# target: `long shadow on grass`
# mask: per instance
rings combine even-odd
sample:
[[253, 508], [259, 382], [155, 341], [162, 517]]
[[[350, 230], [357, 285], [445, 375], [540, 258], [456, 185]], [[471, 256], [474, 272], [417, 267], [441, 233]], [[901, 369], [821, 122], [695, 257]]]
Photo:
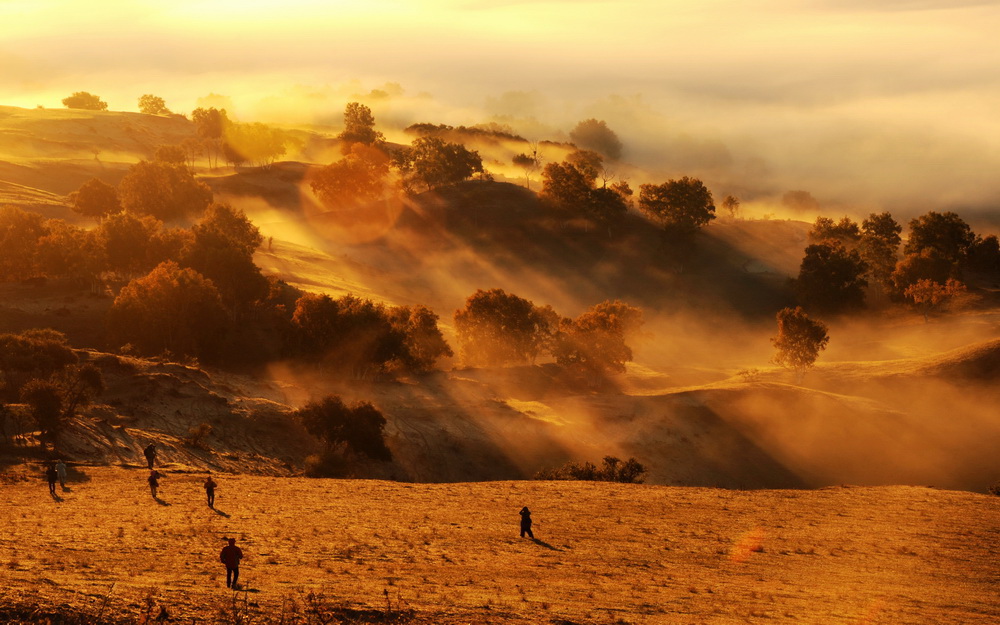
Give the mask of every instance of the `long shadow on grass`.
[[231, 518], [229, 517], [232, 516], [225, 512], [220, 510], [213, 507], [212, 506], [212, 511], [216, 513], [216, 514], [225, 518]]
[[164, 506], [170, 506], [173, 505], [157, 496], [154, 496], [154, 499], [159, 505]]
[[552, 545], [540, 539], [536, 538], [531, 538], [532, 542], [547, 549], [554, 551], [563, 551], [563, 550]]

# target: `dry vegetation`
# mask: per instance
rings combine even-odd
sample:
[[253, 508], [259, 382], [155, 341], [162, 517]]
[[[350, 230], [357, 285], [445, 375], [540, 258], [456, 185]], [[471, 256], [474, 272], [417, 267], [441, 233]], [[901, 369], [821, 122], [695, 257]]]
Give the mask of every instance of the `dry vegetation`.
[[[834, 487], [816, 491], [755, 491], [555, 482], [506, 482], [434, 485], [217, 475], [220, 486], [214, 511], [205, 506], [200, 474], [175, 472], [167, 465], [158, 503], [149, 496], [142, 471], [81, 466], [66, 492], [53, 502], [38, 477], [4, 484], [5, 523], [0, 535], [3, 604], [65, 606], [93, 615], [109, 594], [108, 615], [137, 616], [148, 594], [178, 622], [215, 622], [218, 609], [232, 602], [217, 555], [227, 537], [237, 537], [247, 555], [242, 571], [250, 613], [276, 618], [294, 602], [304, 608], [308, 592], [320, 595], [331, 605], [354, 609], [359, 620], [383, 620], [385, 610], [413, 611], [413, 622], [442, 623], [924, 623], [987, 624], [1000, 618], [996, 595], [1000, 498], [919, 487]], [[517, 509], [533, 508], [537, 541], [517, 538]]]

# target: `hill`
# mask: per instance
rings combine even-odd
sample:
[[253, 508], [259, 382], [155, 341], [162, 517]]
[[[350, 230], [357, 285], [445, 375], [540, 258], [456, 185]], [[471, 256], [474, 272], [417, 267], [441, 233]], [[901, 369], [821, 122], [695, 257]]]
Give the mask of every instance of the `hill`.
[[[165, 610], [172, 622], [330, 623], [337, 622], [602, 624], [607, 623], [862, 623], [987, 625], [1000, 618], [995, 596], [999, 500], [995, 497], [912, 487], [839, 487], [813, 491], [753, 491], [551, 482], [505, 482], [429, 485], [235, 476], [220, 476], [215, 511], [205, 506], [201, 475], [166, 467], [158, 501], [151, 498], [141, 471], [84, 467], [74, 471], [67, 490], [50, 499], [40, 479], [4, 484], [8, 520], [0, 530], [0, 561], [4, 566], [0, 614], [7, 623], [30, 614], [34, 623], [51, 614], [82, 613], [90, 624], [102, 622]], [[246, 556], [241, 569], [244, 592], [227, 592], [218, 553], [226, 537], [236, 537]], [[526, 504], [533, 511], [535, 540], [519, 539], [517, 511]]]

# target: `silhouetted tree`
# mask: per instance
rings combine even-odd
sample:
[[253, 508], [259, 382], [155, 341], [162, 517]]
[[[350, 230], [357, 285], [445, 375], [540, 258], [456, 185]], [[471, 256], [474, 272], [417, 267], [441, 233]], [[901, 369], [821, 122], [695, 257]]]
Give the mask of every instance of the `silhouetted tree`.
[[88, 404], [104, 390], [104, 382], [100, 369], [94, 365], [89, 363], [68, 368], [53, 378], [61, 396], [62, 416], [64, 422], [75, 417], [78, 409]]
[[477, 173], [483, 173], [482, 159], [477, 151], [469, 150], [459, 143], [447, 143], [437, 137], [420, 137], [414, 141], [411, 147], [396, 152], [394, 163], [403, 175], [403, 188], [410, 193], [421, 187], [427, 190], [464, 181]]
[[953, 299], [966, 291], [965, 285], [954, 279], [949, 279], [943, 284], [926, 279], [921, 279], [906, 288], [904, 294], [923, 315], [926, 323], [929, 319], [929, 314], [943, 304]]
[[889, 245], [895, 251], [901, 242], [901, 236], [902, 228], [889, 212], [883, 212], [878, 214], [871, 213], [868, 218], [864, 219], [861, 226], [862, 236], [880, 239]]
[[907, 288], [923, 279], [938, 283], [944, 284], [949, 278], [956, 277], [957, 267], [952, 261], [941, 254], [936, 248], [928, 247], [917, 253], [908, 254], [898, 261], [890, 277], [896, 296], [903, 296]]
[[0, 206], [0, 281], [15, 281], [32, 277], [36, 270], [36, 261], [38, 241], [46, 233], [41, 214], [26, 211], [12, 206]]
[[[217, 158], [222, 148], [222, 142], [227, 126], [231, 123], [225, 109], [207, 108], [197, 108], [192, 113], [192, 121], [195, 123], [198, 135], [203, 141], [208, 150], [210, 165], [214, 168], [217, 164]], [[216, 163], [212, 164], [211, 159], [214, 154]]]
[[138, 100], [138, 106], [140, 113], [152, 115], [169, 115], [170, 111], [166, 106], [163, 98], [150, 94], [143, 94]]
[[344, 115], [344, 130], [337, 136], [344, 144], [342, 148], [345, 154], [350, 153], [352, 144], [358, 143], [369, 146], [378, 146], [384, 143], [384, 135], [379, 131], [375, 130], [375, 120], [370, 108], [363, 104], [356, 102], [351, 102], [346, 105]]
[[540, 480], [566, 480], [599, 481], [626, 483], [643, 483], [647, 468], [632, 457], [623, 463], [619, 458], [612, 456], [605, 456], [601, 468], [589, 462], [578, 463], [570, 462], [558, 468], [539, 471], [533, 478]]
[[154, 161], [172, 165], [185, 166], [188, 160], [188, 155], [184, 148], [180, 145], [164, 145], [157, 147], [154, 153]]
[[554, 334], [553, 319], [528, 300], [498, 289], [492, 289], [488, 291], [478, 290], [467, 299], [465, 308], [455, 312], [454, 319], [463, 359], [469, 366], [501, 366], [518, 363], [533, 362]]
[[819, 352], [826, 348], [829, 338], [827, 327], [822, 322], [810, 318], [799, 306], [794, 309], [786, 307], [777, 313], [778, 334], [770, 340], [777, 351], [773, 359], [776, 364], [796, 370], [800, 378], [806, 369], [812, 367], [818, 357]]
[[187, 167], [159, 162], [141, 161], [131, 167], [119, 184], [118, 193], [122, 205], [126, 210], [138, 215], [150, 215], [162, 221], [168, 221], [201, 214], [212, 201], [212, 190], [205, 184], [196, 180]]
[[44, 223], [45, 234], [37, 240], [36, 257], [37, 269], [44, 275], [50, 277], [68, 277], [82, 284], [88, 284], [96, 288], [100, 275], [106, 267], [106, 258], [101, 241], [95, 230], [87, 230], [68, 224], [61, 220], [48, 220]]
[[399, 359], [401, 368], [415, 372], [422, 372], [431, 370], [440, 358], [452, 357], [454, 353], [444, 338], [438, 325], [439, 316], [424, 306], [418, 305], [413, 307], [396, 307], [389, 311], [392, 325], [396, 330], [404, 335], [404, 350]]
[[731, 218], [737, 218], [739, 215], [741, 203], [738, 197], [731, 195], [727, 195], [723, 200], [722, 204], [724, 209], [726, 209]]
[[909, 221], [909, 236], [904, 248], [904, 254], [915, 254], [929, 248], [934, 250], [953, 263], [959, 263], [964, 260], [976, 239], [969, 225], [953, 212], [940, 213], [932, 211]]
[[32, 416], [42, 434], [44, 439], [50, 439], [61, 431], [64, 425], [62, 406], [62, 397], [57, 385], [49, 380], [33, 379], [23, 386], [20, 399], [30, 407]]
[[616, 133], [609, 128], [605, 121], [591, 118], [578, 123], [570, 133], [570, 139], [576, 146], [589, 150], [596, 151], [612, 161], [616, 161], [621, 158], [623, 145]]
[[978, 238], [969, 251], [968, 265], [974, 270], [979, 271], [995, 276], [1000, 275], [1000, 243], [996, 235], [989, 235], [983, 238]]
[[543, 185], [541, 196], [544, 200], [555, 207], [568, 212], [581, 214], [599, 222], [612, 223], [624, 216], [628, 208], [632, 191], [626, 182], [622, 181], [607, 187], [607, 175], [603, 186], [597, 187], [597, 181], [604, 171], [603, 160], [598, 152], [578, 150], [570, 154], [563, 163], [548, 163], [542, 173]]
[[162, 228], [162, 223], [151, 216], [140, 217], [128, 212], [123, 212], [106, 217], [95, 231], [99, 244], [102, 249], [107, 269], [129, 279], [146, 272], [163, 260], [152, 255], [155, 248], [153, 241]]
[[61, 101], [66, 108], [76, 109], [93, 110], [98, 111], [107, 110], [108, 104], [100, 99], [99, 97], [88, 92], [76, 92]]
[[817, 218], [812, 229], [808, 234], [809, 239], [816, 243], [832, 242], [841, 244], [849, 249], [853, 248], [861, 239], [861, 231], [857, 223], [845, 216], [838, 222], [823, 216]]
[[357, 143], [351, 147], [350, 152], [340, 160], [318, 170], [311, 175], [310, 186], [327, 206], [345, 206], [365, 204], [381, 198], [387, 192], [390, 160], [387, 154], [380, 149]]
[[209, 359], [216, 357], [226, 324], [227, 317], [217, 289], [211, 282], [192, 269], [182, 269], [175, 262], [169, 261], [160, 264], [147, 275], [131, 281], [122, 289], [108, 313], [108, 328], [112, 343], [118, 345], [130, 344], [142, 354], [157, 355], [166, 351], [176, 355], [194, 356]]
[[261, 123], [244, 124], [230, 123], [225, 128], [222, 149], [226, 159], [236, 167], [248, 162], [255, 166], [265, 167], [269, 166], [280, 156], [286, 154], [286, 145], [288, 138], [284, 132]]
[[77, 362], [78, 358], [69, 345], [65, 335], [50, 329], [35, 329], [16, 334], [10, 333], [0, 334], [0, 371], [4, 374], [0, 386], [0, 397], [7, 401], [15, 401], [19, 398], [21, 390], [28, 381], [34, 379], [47, 380], [60, 371]]
[[251, 304], [267, 295], [269, 284], [253, 261], [253, 255], [264, 239], [257, 228], [242, 211], [234, 209], [226, 204], [212, 204], [206, 211], [202, 220], [192, 228], [193, 240], [183, 257], [183, 265], [190, 267], [211, 281], [218, 290], [223, 301], [236, 318], [242, 312], [248, 310]]
[[659, 185], [641, 184], [638, 204], [641, 209], [664, 225], [668, 230], [683, 233], [693, 233], [715, 218], [715, 209], [711, 193], [700, 180], [686, 176], [678, 180], [671, 180]]
[[92, 178], [69, 196], [73, 204], [72, 209], [79, 214], [99, 220], [107, 216], [121, 212], [122, 207], [119, 201], [117, 192], [114, 186], [107, 184], [96, 178]]
[[329, 395], [316, 402], [311, 402], [294, 413], [309, 433], [325, 442], [329, 449], [347, 448], [354, 452], [378, 460], [388, 461], [392, 459], [392, 455], [385, 443], [384, 437], [385, 417], [369, 402], [360, 402], [349, 407], [337, 396]]
[[541, 164], [541, 160], [538, 149], [537, 143], [531, 143], [529, 152], [519, 153], [512, 158], [512, 163], [524, 171], [526, 184], [526, 188], [530, 189], [530, 174], [540, 168]]
[[573, 320], [562, 319], [552, 347], [552, 354], [560, 365], [578, 367], [592, 374], [600, 375], [625, 371], [625, 363], [632, 359], [632, 350], [626, 343], [627, 337], [636, 335], [642, 323], [642, 313], [640, 309], [616, 300], [604, 302], [593, 307]]
[[864, 292], [867, 282], [864, 277], [867, 267], [856, 250], [848, 250], [838, 242], [827, 240], [827, 242], [808, 246], [801, 264], [799, 275], [795, 282], [795, 287], [800, 300], [805, 306], [813, 310], [827, 312], [838, 312], [864, 306]]

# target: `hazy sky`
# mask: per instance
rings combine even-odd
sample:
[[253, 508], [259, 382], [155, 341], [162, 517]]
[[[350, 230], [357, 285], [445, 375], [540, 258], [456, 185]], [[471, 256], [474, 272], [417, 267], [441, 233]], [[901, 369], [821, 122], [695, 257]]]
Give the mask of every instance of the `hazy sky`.
[[825, 204], [899, 207], [914, 203], [945, 207], [1000, 207], [1000, 2], [948, 0], [760, 0], [508, 1], [436, 0], [409, 2], [382, 0], [186, 1], [0, 0], [0, 104], [57, 107], [68, 93], [83, 89], [100, 95], [116, 110], [135, 110], [138, 95], [155, 92], [175, 110], [188, 113], [209, 92], [231, 96], [235, 113], [242, 119], [336, 121], [351, 95], [381, 88], [395, 95], [375, 110], [390, 122], [478, 123], [499, 115], [526, 134], [563, 134], [582, 118], [598, 116], [619, 132], [626, 145], [626, 159], [669, 175], [693, 173], [714, 181], [717, 189], [763, 195], [806, 188]]

